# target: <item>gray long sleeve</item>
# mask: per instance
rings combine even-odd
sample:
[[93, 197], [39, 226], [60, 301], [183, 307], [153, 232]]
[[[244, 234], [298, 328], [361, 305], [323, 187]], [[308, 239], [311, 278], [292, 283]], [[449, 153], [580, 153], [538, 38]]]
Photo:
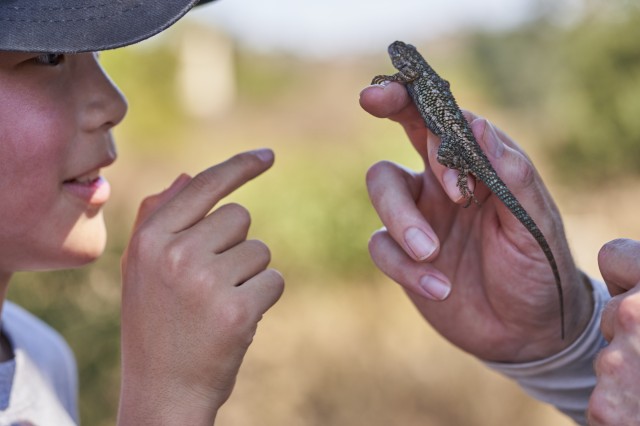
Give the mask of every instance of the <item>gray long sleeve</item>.
[[599, 351], [607, 344], [600, 332], [600, 322], [602, 309], [610, 297], [605, 285], [597, 281], [591, 280], [593, 291], [594, 309], [592, 317], [584, 332], [572, 345], [556, 355], [538, 361], [517, 364], [501, 363], [486, 363], [489, 367], [514, 380], [531, 396], [541, 401], [551, 404], [571, 418], [579, 425], [587, 425], [586, 413], [589, 398], [596, 383], [596, 378], [593, 366], [594, 361]]

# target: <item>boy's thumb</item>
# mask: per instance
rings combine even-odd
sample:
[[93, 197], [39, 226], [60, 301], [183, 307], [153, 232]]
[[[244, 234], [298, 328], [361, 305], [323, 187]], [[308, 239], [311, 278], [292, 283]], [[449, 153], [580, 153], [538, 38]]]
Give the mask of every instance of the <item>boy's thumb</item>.
[[134, 226], [134, 230], [136, 228], [145, 221], [164, 205], [181, 191], [192, 179], [192, 177], [182, 172], [174, 181], [170, 186], [161, 192], [147, 197], [141, 202]]

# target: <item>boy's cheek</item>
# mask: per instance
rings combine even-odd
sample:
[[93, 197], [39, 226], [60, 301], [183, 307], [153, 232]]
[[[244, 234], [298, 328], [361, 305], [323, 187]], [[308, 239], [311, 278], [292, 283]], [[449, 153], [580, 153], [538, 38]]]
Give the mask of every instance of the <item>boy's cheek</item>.
[[[12, 271], [67, 268], [81, 266], [97, 259], [103, 252], [106, 245], [106, 228], [101, 210], [90, 215], [83, 214], [69, 205], [58, 204], [57, 206], [37, 210], [25, 211], [22, 204], [13, 211], [0, 208], [0, 259], [6, 264], [13, 267]], [[18, 258], [11, 261], [15, 253], [23, 253]]]

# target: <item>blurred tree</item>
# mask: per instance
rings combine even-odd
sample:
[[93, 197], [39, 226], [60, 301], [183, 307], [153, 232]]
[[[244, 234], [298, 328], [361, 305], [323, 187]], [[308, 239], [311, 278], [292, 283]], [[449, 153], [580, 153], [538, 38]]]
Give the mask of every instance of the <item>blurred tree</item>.
[[167, 150], [177, 145], [173, 142], [184, 132], [186, 115], [176, 93], [176, 77], [178, 66], [178, 59], [174, 47], [166, 42], [148, 45], [132, 46], [126, 48], [103, 52], [101, 56], [101, 63], [115, 82], [126, 96], [129, 104], [129, 112], [119, 130], [124, 130], [123, 138], [134, 142], [137, 149], [147, 151]]
[[548, 8], [527, 25], [507, 33], [497, 34], [482, 34], [473, 38], [472, 50], [479, 83], [486, 87], [488, 97], [502, 106], [517, 110], [530, 121], [543, 124], [538, 138], [549, 147], [550, 160], [563, 178], [592, 184], [630, 173], [640, 174], [640, 121], [636, 119], [640, 111], [640, 8], [634, 3], [624, 1], [604, 2], [592, 0], [585, 2], [580, 21], [568, 25], [551, 22], [552, 8]]

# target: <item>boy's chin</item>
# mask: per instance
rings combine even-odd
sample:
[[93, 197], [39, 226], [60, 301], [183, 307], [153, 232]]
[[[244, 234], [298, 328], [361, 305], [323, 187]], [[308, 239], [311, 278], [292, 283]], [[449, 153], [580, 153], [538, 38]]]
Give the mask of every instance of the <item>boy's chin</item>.
[[100, 221], [90, 226], [85, 226], [80, 230], [74, 230], [75, 232], [70, 233], [63, 245], [62, 250], [63, 256], [62, 263], [68, 263], [63, 268], [83, 266], [96, 260], [103, 254], [106, 246], [106, 240], [107, 236], [104, 222]]
[[98, 259], [104, 251], [104, 246], [100, 247], [96, 246], [90, 249], [86, 246], [81, 250], [77, 248], [66, 247], [58, 252], [55, 256], [49, 256], [48, 258], [38, 257], [38, 259], [19, 266], [13, 271], [27, 271], [38, 272], [53, 271], [79, 268], [91, 263]]
[[104, 247], [100, 248], [102, 249], [98, 249], [91, 251], [86, 251], [79, 253], [74, 253], [73, 259], [71, 261], [69, 265], [63, 268], [70, 268], [81, 267], [85, 265], [89, 264], [97, 260], [104, 252]]

